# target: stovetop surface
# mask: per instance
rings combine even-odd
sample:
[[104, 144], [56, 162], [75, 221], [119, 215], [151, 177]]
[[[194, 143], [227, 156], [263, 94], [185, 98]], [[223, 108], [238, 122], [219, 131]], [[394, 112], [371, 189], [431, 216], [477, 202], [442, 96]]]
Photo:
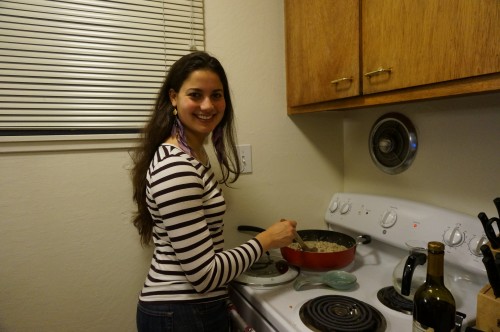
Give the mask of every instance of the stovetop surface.
[[[370, 235], [373, 239], [371, 243], [357, 246], [354, 262], [342, 269], [355, 274], [358, 284], [350, 290], [335, 290], [322, 285], [294, 290], [292, 282], [269, 288], [258, 288], [237, 284], [233, 286], [279, 331], [310, 331], [300, 320], [299, 312], [302, 305], [311, 299], [321, 296], [332, 294], [348, 296], [369, 304], [381, 312], [387, 323], [386, 331], [411, 331], [412, 316], [386, 307], [377, 297], [377, 292], [382, 288], [393, 285], [393, 272], [398, 263], [408, 255], [408, 241], [417, 241], [422, 244], [432, 240], [442, 241], [446, 243], [445, 264], [445, 271], [450, 277], [444, 281], [455, 298], [457, 310], [466, 315], [463, 326], [473, 326], [475, 322], [477, 295], [482, 287], [488, 283], [478, 248], [486, 239], [479, 222], [474, 217], [439, 208], [434, 206], [387, 197], [345, 193], [335, 193], [325, 214], [326, 228], [355, 237], [362, 234]], [[300, 274], [316, 274], [321, 273], [302, 270]]]
[[[234, 288], [240, 292], [276, 328], [280, 331], [293, 331], [302, 332], [311, 330], [300, 320], [299, 313], [301, 306], [309, 300], [324, 295], [339, 295], [348, 296], [370, 304], [382, 313], [387, 323], [386, 331], [411, 331], [412, 316], [391, 309], [382, 304], [377, 297], [377, 293], [381, 288], [392, 285], [392, 277], [393, 269], [403, 257], [407, 255], [406, 251], [383, 243], [373, 242], [370, 244], [358, 246], [354, 262], [343, 269], [354, 274], [357, 278], [357, 285], [350, 290], [335, 290], [323, 285], [306, 287], [298, 291], [293, 288], [293, 282], [275, 287], [257, 288], [233, 283]], [[463, 326], [474, 324], [476, 312], [476, 300], [477, 294], [482, 286], [482, 281], [474, 282], [466, 279], [466, 275], [459, 280], [454, 280], [452, 285], [447, 285], [451, 290], [456, 300], [457, 310], [467, 315]], [[307, 271], [301, 271], [301, 274], [317, 274], [321, 272]]]

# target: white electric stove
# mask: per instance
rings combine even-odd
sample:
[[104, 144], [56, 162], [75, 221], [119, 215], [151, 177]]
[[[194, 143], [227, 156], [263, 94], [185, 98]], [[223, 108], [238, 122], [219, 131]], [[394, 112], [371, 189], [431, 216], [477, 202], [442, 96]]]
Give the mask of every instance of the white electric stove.
[[[307, 322], [323, 320], [323, 317], [301, 317], [304, 304], [314, 309], [307, 309], [322, 315], [322, 306], [331, 306], [328, 301], [354, 301], [346, 306], [357, 308], [352, 312], [347, 312], [347, 316], [360, 315], [368, 324], [354, 328], [352, 324], [344, 328], [331, 328], [332, 331], [379, 331], [398, 332], [411, 331], [412, 320], [411, 307], [400, 311], [388, 307], [379, 300], [378, 292], [383, 289], [393, 292], [393, 272], [398, 263], [409, 254], [407, 243], [421, 243], [424, 247], [430, 241], [444, 242], [446, 246], [445, 259], [445, 272], [449, 275], [446, 286], [450, 289], [455, 299], [458, 312], [465, 314], [461, 330], [475, 325], [477, 295], [481, 288], [488, 282], [479, 247], [487, 242], [480, 221], [475, 217], [416, 202], [387, 197], [348, 193], [335, 193], [325, 214], [326, 228], [333, 231], [345, 233], [353, 237], [366, 234], [372, 237], [372, 243], [357, 246], [354, 262], [341, 269], [353, 273], [357, 279], [357, 284], [350, 290], [335, 290], [323, 285], [308, 286], [298, 291], [293, 288], [293, 281], [273, 284], [271, 286], [251, 285], [233, 282], [231, 286], [231, 299], [248, 325], [258, 332], [269, 331], [292, 332], [322, 331], [317, 327]], [[316, 275], [322, 272], [301, 270], [300, 275]], [[271, 253], [279, 255], [279, 251]], [[402, 307], [409, 305], [405, 302]]]

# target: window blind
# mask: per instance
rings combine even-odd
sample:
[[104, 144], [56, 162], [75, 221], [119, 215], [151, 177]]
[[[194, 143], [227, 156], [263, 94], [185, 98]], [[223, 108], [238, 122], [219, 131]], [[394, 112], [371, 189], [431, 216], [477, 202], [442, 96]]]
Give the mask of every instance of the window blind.
[[63, 132], [92, 133], [137, 131], [146, 122], [169, 66], [181, 56], [195, 49], [204, 50], [204, 31], [203, 0], [109, 0], [1, 0], [0, 5], [0, 133], [5, 136]]

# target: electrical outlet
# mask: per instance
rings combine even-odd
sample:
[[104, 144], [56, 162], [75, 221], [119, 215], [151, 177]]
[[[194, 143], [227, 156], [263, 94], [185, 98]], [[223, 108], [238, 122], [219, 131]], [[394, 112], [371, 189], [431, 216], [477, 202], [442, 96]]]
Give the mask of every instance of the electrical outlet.
[[237, 146], [238, 156], [240, 161], [242, 172], [243, 173], [251, 173], [252, 171], [252, 160], [251, 145], [247, 144], [243, 145], [239, 145]]

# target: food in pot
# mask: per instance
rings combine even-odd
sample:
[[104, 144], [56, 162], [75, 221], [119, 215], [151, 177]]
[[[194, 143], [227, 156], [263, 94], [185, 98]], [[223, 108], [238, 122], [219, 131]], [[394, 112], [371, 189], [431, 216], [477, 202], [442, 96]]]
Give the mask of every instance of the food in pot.
[[[347, 247], [333, 242], [321, 241], [304, 241], [305, 244], [309, 247], [314, 247], [318, 249], [318, 252], [326, 252], [324, 253], [333, 252], [338, 252], [343, 251], [348, 249]], [[302, 250], [302, 249], [299, 243], [295, 242], [291, 243], [288, 247], [295, 250]]]

